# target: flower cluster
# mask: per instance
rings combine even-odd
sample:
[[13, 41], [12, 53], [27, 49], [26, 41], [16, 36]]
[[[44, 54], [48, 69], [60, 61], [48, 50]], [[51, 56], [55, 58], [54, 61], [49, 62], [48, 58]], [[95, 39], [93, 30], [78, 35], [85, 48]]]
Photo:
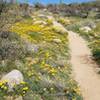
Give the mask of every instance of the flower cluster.
[[7, 80], [3, 81], [1, 81], [0, 84], [0, 93], [2, 91], [3, 92], [7, 92], [9, 87], [7, 83]]
[[41, 66], [42, 67], [44, 71], [48, 72], [49, 74], [53, 76], [56, 75], [57, 71], [57, 69], [48, 64], [43, 64], [45, 65]]
[[4, 80], [5, 81], [1, 81], [0, 84], [0, 92], [2, 95], [6, 95], [6, 96], [11, 94], [16, 95], [20, 95], [24, 96], [27, 92], [29, 88], [28, 87], [27, 83], [23, 81], [19, 84], [14, 84], [14, 86], [11, 90], [8, 84], [8, 81]]
[[14, 89], [15, 94], [25, 96], [25, 95], [29, 89], [28, 84], [26, 82], [22, 81], [20, 84], [16, 85], [15, 84], [13, 91]]

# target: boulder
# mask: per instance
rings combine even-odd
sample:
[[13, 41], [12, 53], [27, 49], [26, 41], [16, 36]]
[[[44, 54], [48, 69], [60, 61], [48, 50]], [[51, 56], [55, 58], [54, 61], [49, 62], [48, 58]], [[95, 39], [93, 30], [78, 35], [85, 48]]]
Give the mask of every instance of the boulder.
[[11, 89], [15, 86], [13, 85], [17, 85], [21, 83], [24, 79], [22, 73], [18, 70], [12, 70], [12, 71], [2, 77], [1, 81], [7, 81], [9, 88], [9, 90], [13, 90]]
[[82, 27], [78, 30], [82, 31], [87, 32], [87, 33], [92, 30], [90, 27], [86, 26]]

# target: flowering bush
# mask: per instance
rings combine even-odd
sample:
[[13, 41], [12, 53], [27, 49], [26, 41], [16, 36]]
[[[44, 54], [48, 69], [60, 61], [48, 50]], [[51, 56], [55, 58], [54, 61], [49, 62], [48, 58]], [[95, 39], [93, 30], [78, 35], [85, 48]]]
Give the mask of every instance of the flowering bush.
[[19, 96], [25, 96], [25, 95], [29, 89], [27, 83], [26, 82], [22, 82], [19, 84], [14, 84], [14, 86], [11, 90], [10, 88], [7, 81], [5, 80], [3, 81], [1, 81], [0, 84], [0, 95], [3, 99], [4, 96], [8, 97], [6, 96], [14, 96], [12, 97]]
[[[77, 31], [79, 35], [80, 35], [89, 42], [88, 43], [88, 44], [91, 50], [92, 54], [92, 55], [99, 65], [100, 63], [100, 32], [99, 34], [100, 30], [99, 26], [100, 28], [100, 24], [98, 21], [97, 25], [95, 22], [96, 26], [95, 28], [92, 28], [92, 30], [88, 32], [85, 32], [81, 30], [79, 30], [80, 26], [75, 25], [77, 24], [74, 25], [78, 27], [73, 29], [75, 30], [73, 31]], [[95, 20], [90, 20], [92, 22]], [[83, 20], [82, 22], [84, 23]], [[82, 23], [81, 22], [81, 24], [82, 24]]]

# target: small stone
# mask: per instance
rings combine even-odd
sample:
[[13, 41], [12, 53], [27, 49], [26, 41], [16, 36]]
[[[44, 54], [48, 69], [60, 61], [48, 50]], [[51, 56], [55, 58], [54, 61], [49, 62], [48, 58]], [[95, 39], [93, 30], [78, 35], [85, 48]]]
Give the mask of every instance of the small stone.
[[53, 39], [53, 41], [57, 43], [61, 43], [61, 40], [59, 39]]

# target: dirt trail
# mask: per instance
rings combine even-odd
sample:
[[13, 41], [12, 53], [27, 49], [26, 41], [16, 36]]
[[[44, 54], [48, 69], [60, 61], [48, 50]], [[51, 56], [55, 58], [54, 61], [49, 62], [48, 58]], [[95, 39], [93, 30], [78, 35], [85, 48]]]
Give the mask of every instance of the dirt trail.
[[69, 32], [69, 38], [70, 44], [69, 44], [71, 51], [71, 62], [74, 73], [75, 80], [79, 83], [83, 96], [84, 100], [100, 100], [100, 76], [94, 71], [94, 67], [98, 66], [94, 63], [90, 57], [91, 53], [85, 41], [77, 34], [73, 32], [69, 31], [68, 34]]

